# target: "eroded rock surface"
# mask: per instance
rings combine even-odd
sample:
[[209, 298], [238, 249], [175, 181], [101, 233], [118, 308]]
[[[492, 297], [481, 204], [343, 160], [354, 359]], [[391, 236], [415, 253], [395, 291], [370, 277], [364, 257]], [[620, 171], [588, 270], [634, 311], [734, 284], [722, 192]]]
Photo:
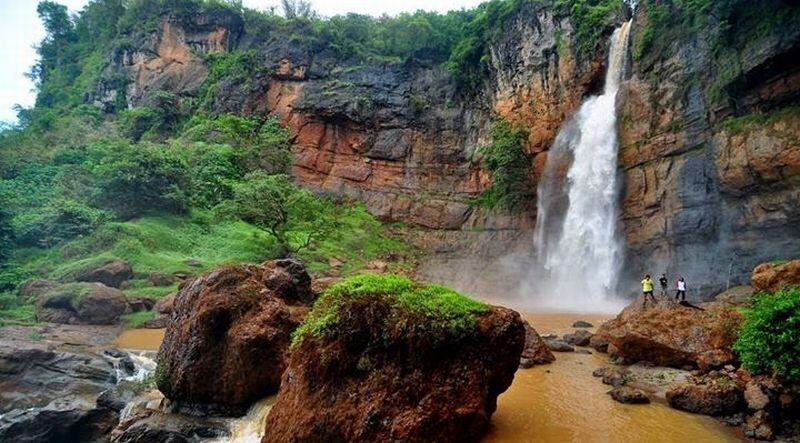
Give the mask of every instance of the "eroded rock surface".
[[310, 284], [310, 278], [301, 264], [293, 260], [280, 260], [258, 265], [238, 265], [219, 268], [187, 282], [176, 295], [165, 337], [159, 352], [156, 379], [159, 389], [170, 399], [191, 408], [200, 405], [236, 414], [241, 413], [253, 402], [277, 391], [286, 363], [291, 332], [298, 326], [313, 299]]
[[79, 324], [106, 325], [118, 323], [120, 318], [129, 307], [126, 297], [120, 290], [109, 287], [101, 283], [70, 283], [56, 286], [39, 296], [36, 306], [36, 317], [38, 321], [69, 324]]
[[775, 292], [783, 287], [788, 286], [800, 285], [800, 260], [791, 260], [791, 261], [780, 263], [763, 263], [754, 268], [752, 273], [751, 280], [753, 288], [756, 292], [764, 291], [769, 292]]
[[551, 363], [557, 359], [550, 350], [547, 345], [534, 328], [527, 321], [523, 320], [525, 325], [525, 345], [520, 358], [520, 368], [529, 368], [536, 365], [547, 364]]
[[[385, 317], [391, 311], [386, 302], [370, 297], [359, 297], [343, 306], [339, 313], [349, 319], [342, 332], [328, 338], [304, 338], [292, 354], [288, 368], [284, 374], [278, 399], [267, 419], [264, 442], [289, 441], [348, 441], [352, 442], [397, 441], [420, 442], [424, 441], [453, 442], [478, 441], [487, 428], [491, 414], [495, 411], [497, 396], [508, 388], [518, 366], [525, 339], [525, 327], [517, 313], [503, 308], [494, 308], [478, 317], [475, 336], [467, 340], [451, 337], [438, 342], [431, 341], [422, 328], [415, 335], [385, 329]], [[379, 348], [369, 344], [383, 342]]]

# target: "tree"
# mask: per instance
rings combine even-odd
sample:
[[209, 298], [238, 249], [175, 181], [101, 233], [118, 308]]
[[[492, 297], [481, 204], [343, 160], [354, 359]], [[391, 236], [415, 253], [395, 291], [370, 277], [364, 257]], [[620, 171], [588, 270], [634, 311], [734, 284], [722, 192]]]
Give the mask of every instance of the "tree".
[[8, 209], [8, 205], [6, 199], [0, 197], [0, 267], [1, 269], [11, 256], [14, 238], [11, 221], [12, 215]]
[[313, 240], [332, 231], [336, 226], [336, 206], [316, 197], [309, 192], [296, 187], [287, 176], [282, 174], [270, 175], [262, 171], [258, 171], [246, 175], [244, 182], [236, 186], [233, 207], [234, 215], [270, 233], [276, 240], [280, 249], [279, 255], [284, 256], [295, 253], [310, 246]]
[[305, 0], [281, 0], [281, 4], [284, 14], [287, 19], [294, 19], [298, 18], [307, 19], [312, 19], [316, 17], [316, 14], [313, 10], [311, 3]]

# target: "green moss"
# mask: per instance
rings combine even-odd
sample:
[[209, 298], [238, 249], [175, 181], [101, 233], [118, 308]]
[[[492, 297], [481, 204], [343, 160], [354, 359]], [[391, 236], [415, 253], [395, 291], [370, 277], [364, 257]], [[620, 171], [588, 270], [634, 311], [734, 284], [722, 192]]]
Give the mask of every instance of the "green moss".
[[157, 388], [163, 393], [168, 394], [171, 390], [171, 381], [169, 377], [169, 368], [168, 364], [164, 361], [159, 361], [154, 372], [153, 379]]
[[360, 298], [375, 297], [388, 304], [390, 312], [383, 318], [385, 330], [401, 328], [408, 334], [425, 334], [435, 343], [450, 338], [460, 339], [470, 335], [475, 329], [477, 315], [488, 312], [489, 306], [466, 297], [450, 289], [436, 285], [421, 285], [403, 276], [388, 274], [383, 275], [365, 274], [351, 277], [330, 287], [316, 302], [314, 308], [300, 327], [293, 333], [292, 346], [294, 348], [307, 337], [326, 338], [335, 336], [340, 327], [347, 325], [347, 321], [341, 314], [348, 304]]
[[778, 121], [789, 118], [800, 116], [800, 106], [796, 105], [792, 105], [766, 112], [755, 112], [742, 116], [725, 118], [720, 124], [721, 127], [732, 135], [738, 134], [757, 126], [762, 127], [771, 125]]
[[87, 283], [69, 283], [55, 287], [42, 296], [47, 300], [62, 300], [69, 301], [70, 305], [77, 308], [92, 292]]

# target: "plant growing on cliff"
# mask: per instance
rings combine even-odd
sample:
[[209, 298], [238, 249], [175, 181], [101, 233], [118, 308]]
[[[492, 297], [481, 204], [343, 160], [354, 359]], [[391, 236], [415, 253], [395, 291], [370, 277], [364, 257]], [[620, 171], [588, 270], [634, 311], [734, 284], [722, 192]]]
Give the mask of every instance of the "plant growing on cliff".
[[738, 339], [733, 346], [745, 368], [755, 374], [775, 375], [793, 383], [800, 383], [800, 287], [787, 287], [773, 294], [764, 293], [757, 295], [751, 308], [745, 312], [745, 320]]
[[526, 130], [515, 126], [503, 119], [497, 119], [493, 124], [491, 131], [492, 142], [480, 148], [484, 166], [492, 175], [492, 185], [473, 201], [473, 204], [491, 209], [497, 209], [514, 210], [533, 197], [532, 185], [529, 180], [529, 172], [532, 162], [530, 155], [525, 151], [523, 145], [528, 135]]

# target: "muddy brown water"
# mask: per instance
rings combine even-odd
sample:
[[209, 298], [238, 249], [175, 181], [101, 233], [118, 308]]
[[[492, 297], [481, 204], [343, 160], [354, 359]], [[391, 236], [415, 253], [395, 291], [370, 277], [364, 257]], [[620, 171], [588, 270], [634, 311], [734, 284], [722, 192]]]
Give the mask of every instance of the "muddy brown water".
[[[595, 369], [609, 363], [605, 354], [554, 353], [557, 359], [553, 364], [517, 370], [513, 384], [498, 400], [498, 409], [492, 417], [492, 426], [483, 441], [487, 443], [586, 442], [642, 443], [647, 442], [744, 442], [736, 428], [731, 428], [710, 417], [677, 411], [657, 400], [647, 405], [624, 405], [613, 401], [606, 393], [611, 388], [590, 374]], [[526, 314], [531, 324], [542, 334], [553, 333], [561, 334], [573, 331], [572, 323], [579, 319], [588, 321], [596, 326], [609, 318], [597, 315], [557, 314]]]
[[[648, 405], [623, 405], [612, 400], [606, 393], [610, 388], [591, 375], [593, 370], [608, 363], [605, 354], [556, 353], [557, 360], [552, 364], [517, 370], [513, 384], [498, 400], [498, 409], [492, 417], [492, 425], [483, 443], [596, 442], [632, 443], [659, 442], [668, 443], [737, 442], [746, 441], [736, 428], [731, 428], [712, 418], [678, 411], [657, 400]], [[259, 441], [266, 415], [274, 401], [274, 396], [255, 404], [250, 412], [232, 425], [233, 437], [228, 441], [241, 442]], [[540, 334], [554, 333], [561, 334], [572, 331], [571, 324], [578, 318], [599, 326], [608, 316], [546, 313], [525, 315]], [[157, 350], [164, 336], [164, 330], [135, 329], [125, 331], [116, 339], [116, 345], [122, 349]]]

